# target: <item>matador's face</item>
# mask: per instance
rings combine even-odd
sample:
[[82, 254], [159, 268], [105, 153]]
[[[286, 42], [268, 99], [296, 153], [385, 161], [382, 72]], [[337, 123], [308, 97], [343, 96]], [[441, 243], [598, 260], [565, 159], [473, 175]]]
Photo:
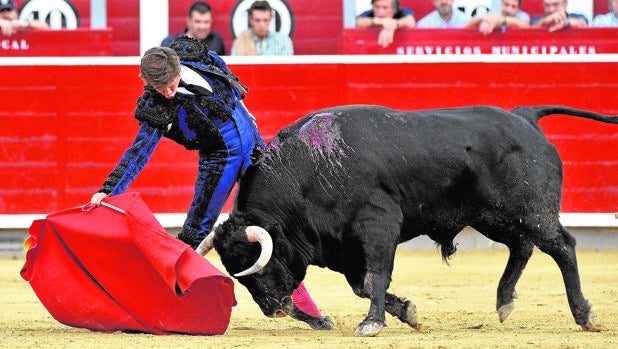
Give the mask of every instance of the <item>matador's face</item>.
[[175, 95], [178, 89], [178, 88], [180, 81], [180, 75], [179, 75], [175, 78], [174, 78], [170, 84], [164, 87], [155, 88], [155, 90], [166, 98], [168, 99], [172, 99]]

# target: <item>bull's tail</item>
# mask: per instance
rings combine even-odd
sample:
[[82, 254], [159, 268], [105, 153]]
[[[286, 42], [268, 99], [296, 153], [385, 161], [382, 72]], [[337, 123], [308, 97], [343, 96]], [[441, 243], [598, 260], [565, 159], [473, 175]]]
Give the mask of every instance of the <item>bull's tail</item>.
[[618, 124], [618, 117], [605, 115], [593, 112], [571, 108], [570, 107], [554, 105], [547, 106], [535, 106], [517, 107], [510, 111], [513, 113], [522, 116], [530, 122], [536, 124], [542, 118], [549, 115], [559, 114], [579, 117], [612, 124]]

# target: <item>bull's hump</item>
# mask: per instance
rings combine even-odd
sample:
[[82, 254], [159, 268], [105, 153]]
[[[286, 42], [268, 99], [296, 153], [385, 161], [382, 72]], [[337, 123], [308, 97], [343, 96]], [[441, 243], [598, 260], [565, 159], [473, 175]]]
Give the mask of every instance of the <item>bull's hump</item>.
[[299, 137], [305, 144], [314, 149], [320, 149], [327, 152], [332, 152], [335, 141], [341, 137], [339, 124], [335, 122], [336, 115], [330, 112], [326, 112], [322, 113], [316, 114], [305, 123], [299, 130]]

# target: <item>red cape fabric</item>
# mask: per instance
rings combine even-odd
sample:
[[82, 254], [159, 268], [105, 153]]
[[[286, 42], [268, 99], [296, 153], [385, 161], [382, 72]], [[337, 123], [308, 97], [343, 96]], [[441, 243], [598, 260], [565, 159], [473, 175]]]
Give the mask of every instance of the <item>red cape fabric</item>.
[[224, 334], [229, 324], [232, 307], [236, 305], [233, 281], [184, 243], [166, 233], [143, 201], [138, 193], [127, 193], [105, 199], [109, 204], [124, 209], [124, 213], [102, 206], [88, 210], [78, 207], [48, 215], [45, 219], [34, 221], [29, 230], [30, 237], [26, 242], [26, 261], [20, 275], [28, 281], [42, 303], [56, 320], [66, 325], [107, 332], [118, 331], [169, 334], [179, 333], [205, 335]]

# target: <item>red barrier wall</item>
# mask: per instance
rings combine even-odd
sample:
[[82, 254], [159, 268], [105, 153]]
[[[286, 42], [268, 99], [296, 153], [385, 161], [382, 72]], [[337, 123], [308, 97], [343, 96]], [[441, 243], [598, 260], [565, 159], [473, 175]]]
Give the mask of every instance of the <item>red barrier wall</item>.
[[[312, 56], [257, 60], [229, 59], [230, 66], [250, 89], [245, 103], [257, 117], [261, 131], [268, 140], [279, 129], [310, 111], [329, 106], [358, 103], [377, 104], [409, 110], [482, 104], [510, 108], [522, 105], [561, 104], [613, 115], [618, 114], [618, 100], [615, 96], [618, 72], [618, 59], [615, 55], [534, 57], [451, 57], [452, 61], [438, 62], [430, 57], [375, 56]], [[5, 77], [0, 90], [4, 102], [0, 113], [0, 187], [0, 214], [19, 213], [44, 213], [84, 204], [98, 188], [131, 142], [137, 127], [133, 114], [136, 99], [141, 93], [137, 59], [127, 61], [107, 57], [98, 61], [56, 58], [48, 59], [0, 59], [0, 75]], [[618, 206], [618, 126], [554, 115], [540, 122], [549, 138], [557, 147], [565, 165], [564, 197], [562, 211], [567, 212], [616, 212]], [[146, 201], [155, 212], [185, 212], [193, 191], [196, 155], [165, 139], [160, 145], [147, 167], [129, 189], [142, 192]]]
[[72, 30], [64, 29], [43, 31], [25, 30], [9, 37], [0, 35], [0, 57], [41, 56], [113, 56], [113, 51], [112, 47], [113, 37], [111, 29], [95, 29], [97, 30], [79, 28]]

